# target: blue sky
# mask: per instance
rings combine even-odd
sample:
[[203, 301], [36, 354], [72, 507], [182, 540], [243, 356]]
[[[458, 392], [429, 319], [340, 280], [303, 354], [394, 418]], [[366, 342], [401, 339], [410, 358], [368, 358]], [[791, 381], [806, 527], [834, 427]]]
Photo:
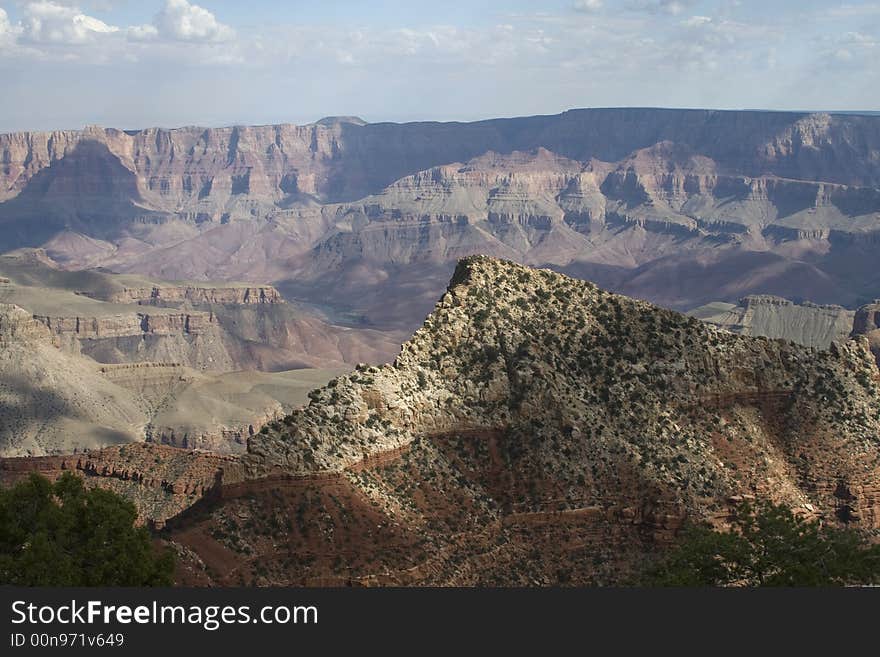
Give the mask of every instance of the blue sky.
[[713, 0], [521, 0], [420, 2], [395, 0], [306, 2], [147, 0], [0, 0], [0, 73], [4, 82], [4, 102], [0, 104], [0, 132], [80, 127], [89, 123], [122, 127], [249, 124], [285, 122], [306, 123], [330, 114], [357, 114], [370, 121], [458, 120], [557, 112], [573, 107], [628, 106], [859, 110], [880, 110], [880, 0], [847, 1]]

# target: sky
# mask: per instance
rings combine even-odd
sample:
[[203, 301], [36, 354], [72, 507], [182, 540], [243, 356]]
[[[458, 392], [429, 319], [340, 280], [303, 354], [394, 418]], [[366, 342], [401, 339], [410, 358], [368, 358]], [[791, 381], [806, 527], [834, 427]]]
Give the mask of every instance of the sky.
[[94, 124], [128, 129], [156, 126], [308, 123], [328, 115], [357, 115], [369, 121], [458, 120], [557, 113], [570, 108], [637, 106], [861, 111], [880, 109], [880, 1], [754, 0], [457, 0], [325, 0], [321, 2], [236, 0], [0, 0], [0, 132], [78, 128]]

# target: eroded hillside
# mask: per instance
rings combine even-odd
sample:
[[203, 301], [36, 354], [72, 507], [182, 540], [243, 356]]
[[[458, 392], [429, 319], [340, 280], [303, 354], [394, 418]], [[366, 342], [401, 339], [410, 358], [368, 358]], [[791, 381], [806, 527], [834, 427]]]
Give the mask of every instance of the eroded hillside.
[[266, 422], [282, 416], [307, 401], [308, 391], [340, 373], [340, 369], [307, 369], [273, 373], [251, 372], [213, 373], [198, 371], [175, 362], [143, 362], [109, 365], [60, 348], [51, 329], [19, 306], [0, 303], [0, 455], [7, 457], [70, 453], [147, 440], [187, 448], [207, 449], [224, 453], [244, 451], [247, 439]]
[[382, 362], [394, 355], [403, 335], [334, 324], [301, 306], [287, 303], [273, 286], [230, 283], [155, 281], [138, 276], [113, 274], [99, 270], [65, 271], [42, 249], [23, 249], [0, 256], [0, 301], [24, 308], [50, 329], [53, 342], [69, 354], [82, 354], [100, 362], [110, 364], [153, 362], [184, 365], [198, 370], [222, 373], [239, 370], [281, 371], [297, 368], [344, 368], [359, 362]]
[[[363, 366], [309, 393], [310, 403], [248, 437], [245, 455], [226, 457], [149, 445], [106, 449], [82, 455], [3, 460], [0, 479], [13, 482], [33, 467], [54, 475], [66, 469], [126, 494], [138, 505], [143, 521], [154, 520], [180, 555], [179, 582], [196, 584], [537, 585], [622, 582], [675, 536], [688, 517], [723, 525], [744, 498], [784, 502], [801, 514], [875, 534], [880, 530], [880, 377], [865, 336], [818, 350], [785, 341], [736, 335], [675, 312], [607, 292], [590, 283], [488, 257], [471, 257], [460, 261], [446, 293], [394, 362], [381, 367]], [[15, 335], [37, 326], [34, 322], [15, 326]]]

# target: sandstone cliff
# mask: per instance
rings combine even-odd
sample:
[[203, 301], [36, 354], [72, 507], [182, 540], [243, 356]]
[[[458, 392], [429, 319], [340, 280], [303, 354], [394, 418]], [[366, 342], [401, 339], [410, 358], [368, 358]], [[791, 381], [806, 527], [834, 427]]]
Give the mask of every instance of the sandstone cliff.
[[283, 297], [271, 286], [233, 286], [229, 287], [217, 286], [187, 286], [163, 285], [144, 288], [123, 288], [99, 297], [100, 299], [111, 303], [151, 305], [161, 306], [167, 304], [191, 303], [196, 304], [220, 304], [239, 305], [283, 303]]
[[141, 512], [140, 521], [161, 522], [187, 508], [203, 496], [209, 494], [221, 475], [235, 471], [236, 462], [230, 457], [140, 443], [72, 454], [14, 459], [0, 459], [0, 484], [8, 486], [26, 478], [30, 472], [37, 472], [53, 480], [66, 471], [81, 475], [88, 485], [107, 488], [134, 500]]

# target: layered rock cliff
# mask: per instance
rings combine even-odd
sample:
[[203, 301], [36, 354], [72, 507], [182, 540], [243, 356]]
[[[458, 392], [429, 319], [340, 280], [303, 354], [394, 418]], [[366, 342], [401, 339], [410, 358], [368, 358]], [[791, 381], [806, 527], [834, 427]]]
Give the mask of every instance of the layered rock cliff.
[[[32, 178], [85, 147], [108, 151], [120, 164], [119, 172], [128, 171], [140, 197], [158, 208], [175, 208], [185, 204], [194, 220], [239, 195], [269, 201], [297, 195], [312, 195], [330, 201], [356, 199], [372, 193], [409, 174], [440, 164], [468, 160], [489, 151], [506, 152], [544, 147], [571, 159], [617, 161], [637, 150], [665, 141], [686, 145], [722, 163], [723, 168], [754, 176], [765, 175], [871, 186], [880, 182], [880, 166], [873, 157], [880, 145], [880, 122], [875, 117], [788, 113], [639, 109], [572, 110], [556, 116], [492, 120], [463, 124], [423, 123], [401, 124], [363, 124], [342, 121], [301, 126], [286, 125], [205, 129], [196, 127], [128, 131], [91, 127], [84, 130], [0, 135], [3, 199], [12, 198], [26, 188]], [[64, 178], [47, 191], [61, 195], [75, 190]], [[94, 179], [88, 191], [102, 192], [109, 181]]]
[[[880, 237], [880, 117], [791, 113], [632, 109], [573, 110], [560, 115], [454, 124], [369, 124], [341, 119], [309, 125], [129, 131], [95, 128], [71, 132], [0, 135], [0, 249], [42, 245], [68, 269], [100, 267], [176, 280], [245, 280], [255, 285], [269, 282], [333, 313], [364, 317], [371, 325], [409, 332], [419, 324], [458, 258], [478, 251], [538, 266], [550, 265], [624, 293], [685, 310], [715, 300], [730, 302], [749, 294], [770, 294], [854, 306], [874, 296], [879, 283], [870, 256]], [[387, 310], [387, 299], [406, 294], [399, 307]], [[142, 289], [133, 295], [144, 304], [155, 291]], [[272, 300], [272, 293], [254, 289], [248, 297]], [[186, 298], [188, 293], [167, 291], [166, 297]], [[225, 294], [201, 301], [224, 302]]]
[[124, 288], [103, 294], [93, 293], [88, 295], [112, 303], [150, 305], [158, 305], [187, 303], [196, 304], [218, 304], [241, 305], [283, 303], [283, 299], [278, 291], [271, 286], [232, 286], [228, 287], [218, 286], [186, 286], [165, 285], [142, 288]]
[[[174, 334], [156, 338], [172, 342], [153, 341], [150, 334], [139, 334], [131, 351], [141, 358], [151, 350], [165, 356], [161, 361], [103, 365], [86, 356], [93, 350], [106, 349], [109, 342], [117, 346], [128, 340], [126, 336], [71, 339], [82, 348], [60, 348], [58, 326], [44, 323], [25, 310], [12, 304], [0, 304], [0, 456], [45, 455], [148, 440], [183, 447], [207, 449], [225, 453], [243, 451], [247, 438], [269, 420], [281, 416], [305, 402], [307, 391], [341, 371], [312, 369], [277, 373], [243, 372], [220, 374], [172, 360], [173, 353], [164, 352], [177, 338]], [[194, 335], [186, 353], [210, 357], [210, 343], [202, 350], [204, 335]]]
[[736, 304], [716, 302], [691, 310], [688, 314], [721, 328], [745, 335], [760, 336], [793, 341], [806, 346], [827, 349], [833, 342], [846, 340], [852, 332], [855, 313], [839, 306], [814, 304], [809, 302], [798, 303], [778, 297], [767, 295], [756, 295], [743, 298]]
[[383, 333], [366, 328], [333, 325], [299, 304], [287, 304], [274, 287], [231, 284], [152, 282], [141, 277], [111, 274], [105, 271], [65, 271], [42, 249], [26, 249], [0, 256], [0, 271], [9, 275], [0, 286], [0, 301], [24, 307], [51, 330], [56, 345], [73, 354], [84, 354], [102, 363], [160, 362], [179, 363], [204, 371], [221, 372], [248, 370], [278, 371], [306, 367], [339, 367], [360, 362], [381, 362], [392, 357], [404, 336], [396, 332]]
[[66, 471], [83, 476], [88, 486], [97, 486], [113, 490], [135, 501], [141, 512], [140, 521], [159, 523], [187, 508], [212, 490], [220, 474], [236, 470], [236, 462], [230, 457], [140, 443], [66, 455], [35, 457], [24, 459], [0, 459], [0, 485], [12, 485], [25, 478], [33, 471], [54, 480]]
[[147, 420], [146, 410], [137, 399], [102, 376], [96, 362], [63, 352], [53, 345], [50, 331], [23, 309], [3, 303], [0, 307], [0, 455], [17, 455], [56, 453], [137, 440]]

